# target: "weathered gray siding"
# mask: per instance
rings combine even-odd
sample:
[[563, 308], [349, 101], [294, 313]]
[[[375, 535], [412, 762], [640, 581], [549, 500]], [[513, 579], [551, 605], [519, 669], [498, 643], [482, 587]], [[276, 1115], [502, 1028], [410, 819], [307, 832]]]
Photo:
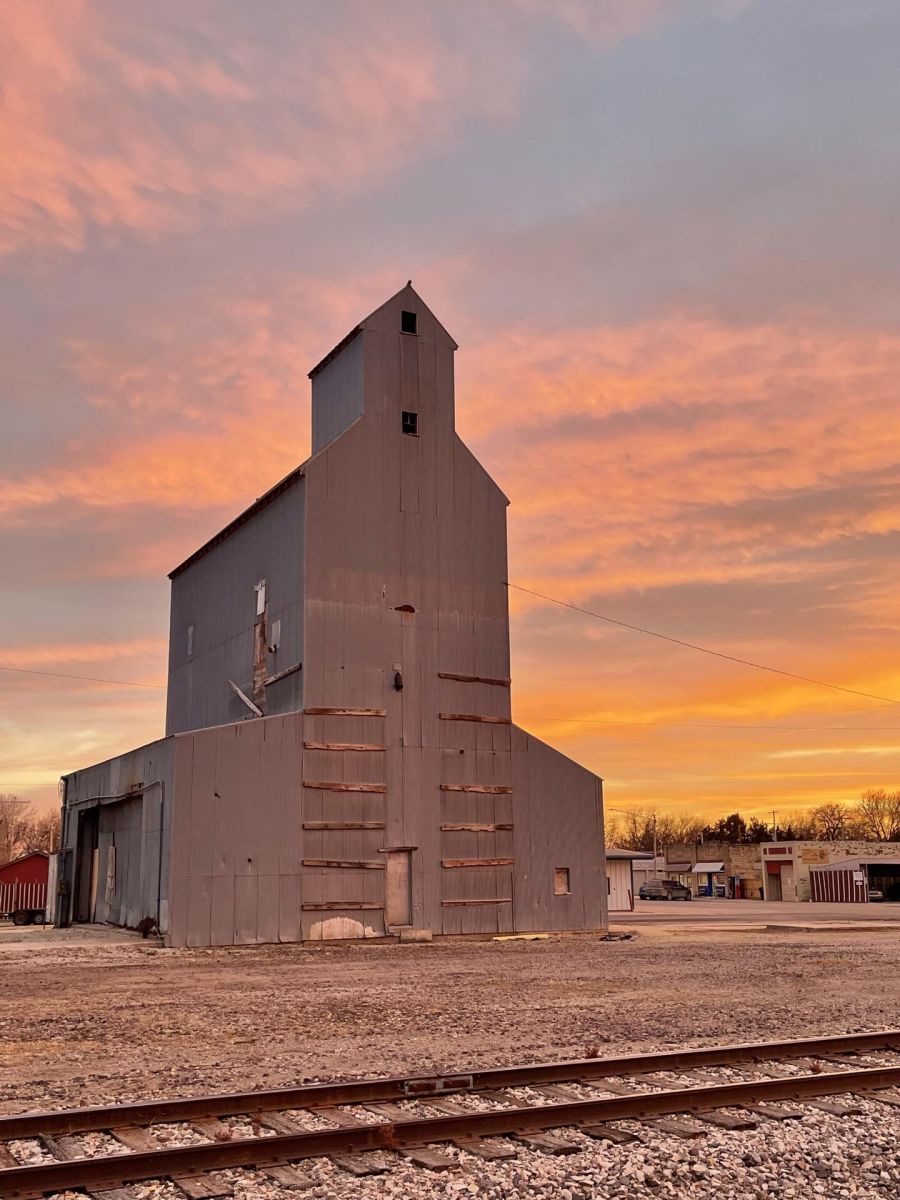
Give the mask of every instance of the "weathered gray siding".
[[[413, 293], [402, 293], [365, 321], [351, 346], [363, 348], [365, 415], [307, 464], [307, 556], [305, 608], [305, 707], [378, 708], [380, 752], [317, 752], [317, 769], [304, 771], [318, 780], [379, 782], [384, 792], [354, 798], [358, 818], [384, 821], [383, 848], [411, 847], [413, 925], [447, 933], [487, 933], [517, 929], [597, 929], [606, 924], [599, 781], [590, 773], [511, 726], [506, 571], [506, 498], [454, 433], [453, 341]], [[304, 885], [304, 895], [318, 885], [323, 901], [356, 895], [365, 875], [374, 885], [381, 875], [332, 867]], [[316, 857], [338, 862], [371, 853], [372, 835], [329, 831], [318, 836]], [[320, 716], [325, 741], [340, 743], [358, 739], [350, 717]], [[569, 867], [573, 893], [554, 897], [555, 866]], [[419, 312], [418, 335], [400, 333], [401, 308]], [[402, 411], [418, 412], [418, 437], [406, 436], [400, 427]], [[478, 677], [478, 682], [441, 678], [450, 674]], [[402, 674], [402, 691], [393, 687], [396, 670]], [[496, 718], [490, 721], [450, 719], [462, 716]]]
[[[157, 918], [163, 931], [168, 925], [169, 854], [172, 804], [173, 761], [173, 740], [168, 738], [66, 776], [66, 808], [60, 848], [75, 851], [82, 846], [72, 884], [70, 917], [135, 927], [146, 916]], [[97, 845], [95, 901], [91, 904], [91, 844]], [[114, 870], [110, 870], [110, 850], [115, 854]]]
[[[257, 617], [255, 585], [265, 579], [268, 631], [280, 620], [280, 639], [276, 652], [266, 655], [266, 667], [270, 678], [301, 661], [303, 635], [304, 479], [300, 476], [289, 487], [173, 578], [171, 602], [167, 734], [243, 720], [251, 714], [227, 683], [231, 679], [250, 697], [253, 693], [254, 642]], [[285, 712], [302, 708], [302, 671], [296, 671], [266, 688], [267, 713]], [[192, 654], [188, 656], [188, 630], [193, 625]]]
[[312, 386], [312, 453], [316, 453], [343, 433], [364, 412], [362, 339], [358, 335], [315, 374]]
[[[515, 897], [516, 927], [538, 930], [589, 930], [606, 928], [608, 921], [601, 781], [589, 771], [520, 728], [514, 726], [512, 759], [516, 825], [514, 844], [516, 858]], [[568, 869], [572, 889], [569, 895], [554, 894], [554, 873], [557, 867]]]

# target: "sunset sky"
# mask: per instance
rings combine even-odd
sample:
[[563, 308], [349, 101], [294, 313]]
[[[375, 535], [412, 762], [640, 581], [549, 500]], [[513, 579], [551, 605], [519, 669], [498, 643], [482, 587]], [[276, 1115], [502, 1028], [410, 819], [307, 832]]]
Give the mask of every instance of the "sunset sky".
[[510, 580], [601, 614], [893, 701], [871, 701], [719, 660], [512, 592], [514, 713], [518, 721], [605, 777], [608, 805], [654, 804], [669, 812], [781, 814], [879, 785], [900, 787], [900, 403], [900, 71], [900, 5], [894, 0], [401, 0], [397, 2], [4, 0], [0, 33], [0, 421], [0, 665], [145, 683], [133, 688], [0, 671], [0, 791], [49, 804], [59, 775], [162, 735], [170, 569], [309, 453], [309, 368], [355, 324], [409, 279], [456, 339], [458, 431], [510, 498]]

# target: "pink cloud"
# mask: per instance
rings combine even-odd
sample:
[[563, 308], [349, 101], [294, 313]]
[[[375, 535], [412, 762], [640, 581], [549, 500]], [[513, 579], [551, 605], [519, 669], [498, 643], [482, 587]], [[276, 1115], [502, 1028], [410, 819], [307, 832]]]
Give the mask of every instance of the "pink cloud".
[[516, 71], [489, 72], [486, 52], [465, 55], [440, 38], [426, 10], [395, 13], [364, 4], [354, 8], [351, 24], [327, 20], [314, 38], [304, 20], [229, 22], [221, 7], [199, 2], [181, 10], [169, 8], [162, 22], [156, 10], [86, 0], [36, 5], [24, 0], [7, 0], [1, 54], [4, 76], [0, 115], [0, 252], [81, 249], [92, 226], [115, 238], [128, 229], [150, 237], [300, 209], [322, 195], [340, 193], [382, 180], [421, 149], [422, 139], [445, 136], [462, 116], [474, 112], [501, 120], [515, 107]]

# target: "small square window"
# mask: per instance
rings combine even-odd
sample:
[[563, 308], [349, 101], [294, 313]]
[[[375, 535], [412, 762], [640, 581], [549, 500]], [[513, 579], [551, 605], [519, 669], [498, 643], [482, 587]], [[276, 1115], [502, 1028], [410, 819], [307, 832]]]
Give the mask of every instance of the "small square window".
[[401, 311], [401, 332], [412, 334], [417, 334], [417, 314], [413, 312]]
[[570, 880], [570, 868], [556, 868], [554, 872], [554, 895], [567, 895], [571, 893]]
[[418, 434], [417, 422], [418, 414], [414, 412], [403, 411], [402, 414], [402, 433], [409, 434], [415, 436]]

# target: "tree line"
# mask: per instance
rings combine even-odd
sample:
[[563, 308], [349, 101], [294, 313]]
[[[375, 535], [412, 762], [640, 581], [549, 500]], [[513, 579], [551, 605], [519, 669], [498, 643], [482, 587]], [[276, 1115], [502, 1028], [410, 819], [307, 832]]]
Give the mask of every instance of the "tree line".
[[[607, 845], [652, 852], [654, 845], [661, 851], [668, 845], [713, 841], [737, 844], [775, 840], [775, 827], [754, 817], [746, 819], [738, 811], [711, 824], [691, 816], [660, 813], [655, 807], [642, 807], [623, 813], [608, 813], [605, 826]], [[900, 790], [873, 789], [865, 792], [855, 801], [826, 803], [810, 809], [785, 814], [777, 819], [777, 839], [785, 841], [801, 840], [860, 840], [885, 842], [900, 841]]]
[[8, 794], [0, 794], [0, 865], [31, 851], [37, 850], [50, 851], [58, 848], [59, 832], [59, 812], [38, 813], [30, 804]]

